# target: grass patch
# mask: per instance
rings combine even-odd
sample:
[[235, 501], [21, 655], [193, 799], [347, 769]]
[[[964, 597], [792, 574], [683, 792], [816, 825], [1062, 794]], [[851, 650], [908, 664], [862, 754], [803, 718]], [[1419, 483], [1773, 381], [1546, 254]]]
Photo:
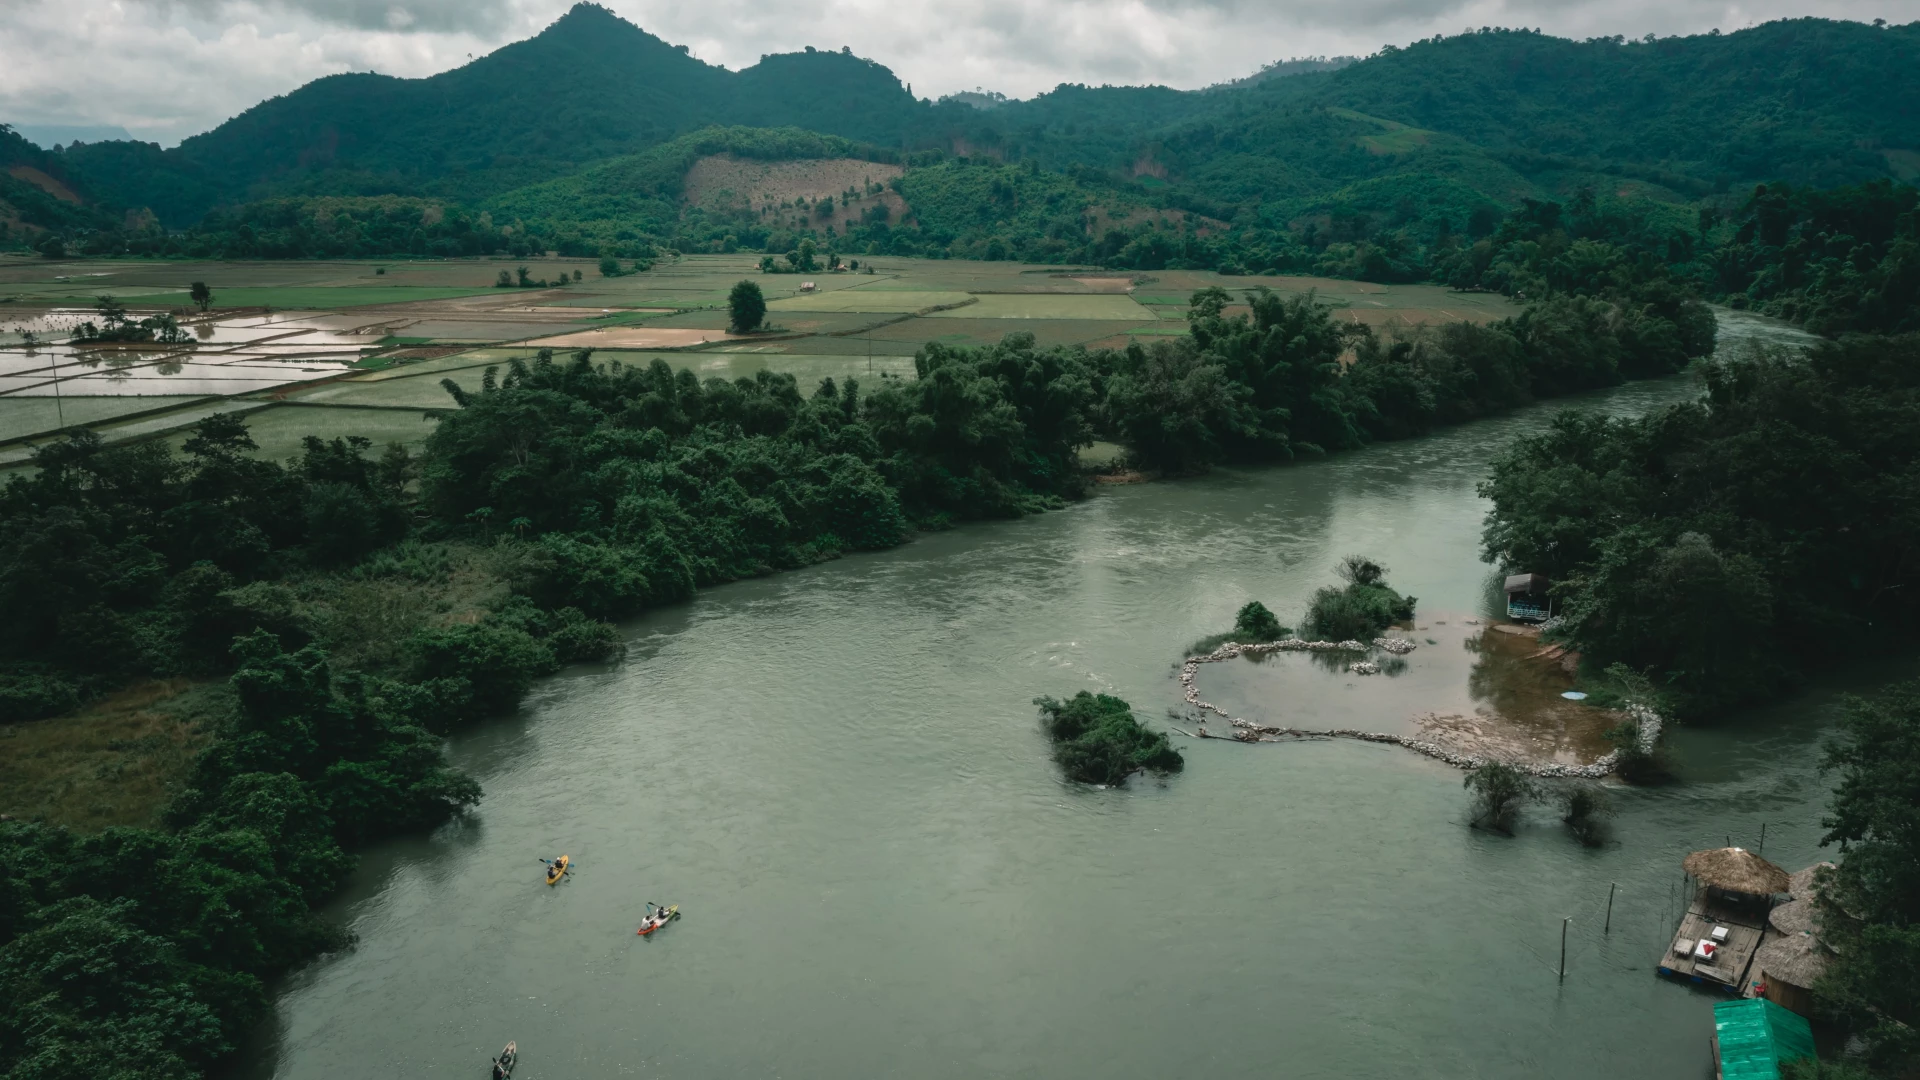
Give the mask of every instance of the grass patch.
[[173, 679], [137, 683], [70, 715], [0, 727], [0, 755], [8, 782], [0, 790], [0, 812], [13, 817], [46, 821], [89, 833], [112, 826], [157, 826], [164, 807], [183, 784], [218, 721], [231, 705], [227, 684]]
[[[439, 300], [491, 293], [494, 289], [420, 286], [354, 286], [216, 287], [214, 303], [217, 308], [268, 307], [279, 309], [332, 310], [363, 306]], [[186, 290], [124, 296], [121, 301], [131, 307], [154, 306], [184, 306], [189, 302]]]
[[377, 344], [383, 346], [414, 346], [431, 344], [435, 339], [433, 337], [388, 335], [378, 340]]

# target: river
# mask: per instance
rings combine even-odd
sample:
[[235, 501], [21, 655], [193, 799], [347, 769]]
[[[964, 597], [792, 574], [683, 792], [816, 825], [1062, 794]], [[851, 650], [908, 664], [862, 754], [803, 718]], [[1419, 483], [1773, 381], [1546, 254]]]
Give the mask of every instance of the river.
[[[1293, 616], [1343, 553], [1366, 551], [1393, 568], [1392, 583], [1438, 611], [1479, 609], [1489, 568], [1478, 561], [1478, 478], [1507, 439], [1542, 426], [1557, 405], [1290, 468], [1221, 471], [1197, 480], [1111, 487], [1064, 511], [925, 536], [900, 549], [706, 591], [696, 601], [631, 622], [625, 661], [545, 680], [519, 714], [455, 736], [449, 754], [485, 784], [486, 800], [462, 822], [371, 850], [331, 913], [358, 932], [359, 944], [290, 978], [248, 1071], [262, 1078], [484, 1076], [487, 1057], [510, 1038], [521, 1046], [520, 1079], [1177, 1076], [1702, 1077], [1713, 997], [1653, 975], [1680, 904], [1680, 857], [1696, 848], [1744, 842], [1793, 870], [1815, 859], [1826, 785], [1812, 765], [1837, 689], [1866, 689], [1890, 672], [1832, 680], [1789, 702], [1669, 736], [1677, 782], [1616, 792], [1615, 842], [1588, 851], [1541, 811], [1510, 838], [1467, 829], [1460, 771], [1393, 747], [1336, 740], [1253, 746], [1183, 740], [1185, 772], [1106, 791], [1061, 782], [1029, 700], [1088, 688], [1121, 694], [1154, 724], [1179, 700], [1175, 668], [1188, 643], [1224, 628], [1249, 597]], [[1693, 393], [1684, 377], [1586, 396], [1579, 405], [1633, 413]], [[683, 918], [646, 940], [633, 933], [646, 900], [681, 904]], [[549, 889], [536, 856], [572, 854], [576, 875]], [[1563, 916], [1570, 916], [1566, 976], [1556, 978]], [[1618, 883], [1609, 933], [1602, 933], [1609, 883]]]

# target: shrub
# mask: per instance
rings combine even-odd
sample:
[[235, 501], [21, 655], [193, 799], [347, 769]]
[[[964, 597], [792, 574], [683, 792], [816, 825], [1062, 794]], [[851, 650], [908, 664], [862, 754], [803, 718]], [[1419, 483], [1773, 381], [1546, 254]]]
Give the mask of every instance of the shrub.
[[1237, 614], [1233, 632], [1234, 640], [1246, 643], [1275, 641], [1285, 637], [1291, 630], [1281, 624], [1275, 615], [1259, 601], [1251, 601], [1240, 609]]
[[1065, 702], [1048, 697], [1034, 699], [1054, 747], [1054, 758], [1069, 778], [1086, 783], [1117, 785], [1139, 770], [1166, 772], [1182, 770], [1185, 760], [1172, 748], [1165, 733], [1151, 731], [1138, 724], [1128, 703], [1113, 696], [1082, 691]]
[[1318, 590], [1310, 602], [1305, 627], [1316, 639], [1337, 641], [1369, 639], [1393, 624], [1412, 619], [1415, 607], [1415, 598], [1401, 595], [1385, 584], [1386, 567], [1362, 556], [1347, 556], [1335, 571], [1348, 583], [1342, 588], [1328, 587]]
[[1578, 784], [1562, 790], [1559, 795], [1563, 821], [1576, 838], [1586, 847], [1600, 847], [1606, 840], [1605, 820], [1614, 814], [1610, 797], [1602, 787], [1590, 784]]
[[431, 629], [417, 633], [408, 643], [411, 680], [435, 685], [442, 719], [509, 712], [516, 708], [536, 677], [553, 671], [559, 666], [552, 649], [523, 630], [489, 621]]
[[523, 588], [545, 607], [574, 607], [595, 617], [618, 617], [632, 614], [645, 607], [687, 599], [694, 591], [693, 573], [687, 558], [664, 532], [654, 531], [636, 545], [599, 544], [592, 537], [552, 534], [539, 538]]
[[78, 707], [80, 699], [79, 688], [72, 682], [49, 673], [29, 668], [0, 672], [0, 724], [39, 719], [68, 712]]
[[1472, 771], [1465, 777], [1464, 786], [1473, 793], [1473, 825], [1483, 825], [1508, 834], [1521, 806], [1538, 795], [1538, 788], [1532, 777], [1513, 766], [1492, 761]]

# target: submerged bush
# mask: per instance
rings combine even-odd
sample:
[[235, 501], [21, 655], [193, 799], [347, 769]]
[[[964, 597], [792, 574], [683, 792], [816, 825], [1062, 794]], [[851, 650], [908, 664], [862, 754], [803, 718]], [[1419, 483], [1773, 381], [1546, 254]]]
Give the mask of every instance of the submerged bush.
[[1605, 822], [1614, 812], [1610, 797], [1602, 787], [1590, 784], [1578, 784], [1559, 791], [1558, 798], [1562, 812], [1562, 819], [1574, 836], [1586, 847], [1598, 847], [1604, 845], [1606, 838]]
[[1116, 697], [1082, 691], [1064, 702], [1050, 697], [1037, 698], [1034, 702], [1045, 716], [1043, 722], [1054, 745], [1054, 758], [1069, 778], [1087, 783], [1119, 785], [1134, 773], [1145, 769], [1163, 773], [1183, 769], [1184, 759], [1170, 744], [1165, 733], [1144, 729], [1133, 716], [1130, 704]]
[[1468, 773], [1463, 786], [1473, 793], [1473, 825], [1485, 825], [1498, 831], [1509, 833], [1520, 808], [1525, 802], [1538, 796], [1538, 788], [1533, 778], [1516, 767], [1498, 762], [1490, 762]]

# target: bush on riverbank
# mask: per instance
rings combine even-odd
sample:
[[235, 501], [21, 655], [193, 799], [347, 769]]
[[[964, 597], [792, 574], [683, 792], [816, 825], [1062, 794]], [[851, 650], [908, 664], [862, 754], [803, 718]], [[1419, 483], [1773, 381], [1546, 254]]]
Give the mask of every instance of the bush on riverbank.
[[1171, 746], [1167, 734], [1143, 728], [1134, 717], [1130, 704], [1116, 697], [1082, 691], [1064, 702], [1047, 696], [1033, 701], [1043, 714], [1045, 727], [1054, 744], [1054, 758], [1069, 778], [1085, 783], [1119, 785], [1136, 772], [1145, 770], [1163, 773], [1183, 769], [1185, 759]]
[[1317, 591], [1310, 602], [1303, 628], [1316, 639], [1329, 641], [1368, 640], [1390, 626], [1413, 618], [1416, 598], [1399, 594], [1383, 582], [1386, 568], [1362, 556], [1347, 556], [1335, 571], [1347, 582], [1343, 587], [1326, 587]]

